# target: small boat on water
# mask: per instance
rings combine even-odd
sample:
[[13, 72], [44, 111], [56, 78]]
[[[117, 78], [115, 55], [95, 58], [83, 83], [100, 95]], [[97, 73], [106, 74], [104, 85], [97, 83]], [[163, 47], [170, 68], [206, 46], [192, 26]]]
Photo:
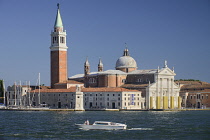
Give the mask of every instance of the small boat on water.
[[76, 125], [81, 129], [87, 130], [94, 129], [110, 130], [122, 130], [127, 128], [127, 125], [125, 124], [112, 122], [104, 121], [95, 121], [92, 125], [88, 123], [90, 122], [88, 120], [83, 124], [74, 124]]
[[4, 104], [0, 104], [0, 109], [6, 109], [6, 106]]

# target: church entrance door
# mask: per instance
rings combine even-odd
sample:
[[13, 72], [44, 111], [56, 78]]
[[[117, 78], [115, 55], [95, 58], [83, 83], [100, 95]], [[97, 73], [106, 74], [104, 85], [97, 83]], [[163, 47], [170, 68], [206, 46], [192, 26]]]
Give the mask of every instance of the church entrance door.
[[90, 102], [90, 108], [92, 108], [92, 102]]
[[112, 105], [112, 109], [115, 109], [115, 102], [113, 102]]
[[58, 102], [58, 108], [61, 108], [61, 102]]
[[197, 104], [197, 108], [200, 108], [201, 106], [199, 101]]

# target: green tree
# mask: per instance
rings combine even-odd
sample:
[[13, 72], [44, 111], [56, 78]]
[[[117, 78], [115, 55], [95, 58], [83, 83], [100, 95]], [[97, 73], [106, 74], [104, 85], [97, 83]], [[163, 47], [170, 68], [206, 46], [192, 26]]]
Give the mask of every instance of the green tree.
[[3, 103], [4, 99], [3, 101], [4, 95], [4, 93], [3, 95], [4, 91], [4, 87], [3, 84], [4, 86], [3, 80], [0, 80], [0, 103]]

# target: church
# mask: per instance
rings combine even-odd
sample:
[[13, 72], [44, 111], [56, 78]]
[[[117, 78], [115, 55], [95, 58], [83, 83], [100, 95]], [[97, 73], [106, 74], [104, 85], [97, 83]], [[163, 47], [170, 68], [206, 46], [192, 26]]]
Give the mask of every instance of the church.
[[[67, 52], [68, 50], [66, 36], [67, 35], [62, 22], [59, 4], [58, 3], [57, 13], [53, 30], [51, 33], [50, 60], [51, 68], [50, 67], [51, 79], [51, 87], [31, 90], [30, 89], [22, 91], [25, 99], [29, 98], [29, 100], [21, 100], [18, 104], [24, 104], [27, 106], [37, 106], [41, 104], [46, 104], [51, 108], [65, 108], [77, 110], [111, 109], [131, 110], [152, 109], [176, 109], [181, 108], [181, 99], [179, 96], [180, 87], [174, 81], [175, 71], [167, 66], [167, 62], [166, 60], [162, 68], [142, 70], [138, 70], [136, 61], [129, 53], [127, 46], [124, 50], [121, 57], [116, 61], [115, 69], [111, 70], [104, 70], [102, 61], [100, 58], [98, 65], [98, 71], [94, 72], [90, 72], [90, 64], [87, 58], [84, 64], [84, 73], [68, 77], [67, 60]], [[12, 100], [8, 103], [14, 104], [14, 100]], [[30, 90], [29, 95], [28, 90]]]

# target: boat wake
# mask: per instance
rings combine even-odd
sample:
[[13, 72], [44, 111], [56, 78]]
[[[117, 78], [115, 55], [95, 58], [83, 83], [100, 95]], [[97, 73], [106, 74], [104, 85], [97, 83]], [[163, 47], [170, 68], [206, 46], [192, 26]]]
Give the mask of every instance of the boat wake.
[[130, 129], [126, 129], [129, 130], [153, 130], [153, 128], [132, 128]]

